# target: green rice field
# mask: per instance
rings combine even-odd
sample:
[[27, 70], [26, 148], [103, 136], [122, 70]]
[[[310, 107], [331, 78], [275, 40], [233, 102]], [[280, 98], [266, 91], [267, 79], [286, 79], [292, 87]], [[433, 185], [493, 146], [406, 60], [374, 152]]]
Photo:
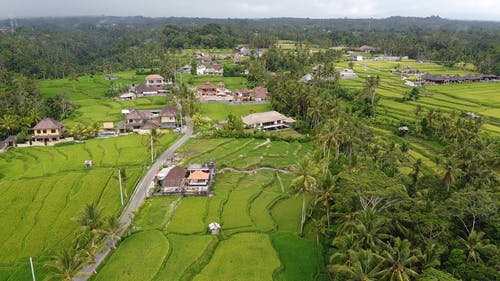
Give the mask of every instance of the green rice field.
[[[289, 187], [294, 175], [274, 170], [258, 170], [251, 173], [241, 172], [265, 167], [286, 169], [295, 158], [304, 156], [311, 148], [311, 144], [277, 142], [261, 145], [264, 140], [242, 139], [192, 139], [178, 151], [183, 160], [182, 165], [212, 159], [216, 161], [219, 170], [214, 187], [214, 197], [155, 197], [147, 200], [141, 209], [134, 224], [136, 232], [122, 242], [126, 247], [120, 246], [92, 280], [135, 280], [132, 276], [148, 276], [148, 280], [322, 280], [325, 272], [320, 252], [314, 241], [298, 236], [300, 221], [300, 198], [294, 196]], [[156, 261], [147, 267], [136, 267], [128, 266], [139, 252], [147, 253], [151, 250], [157, 257], [164, 256], [160, 266], [156, 265], [161, 261]], [[152, 243], [146, 246], [139, 243], [133, 248], [128, 247], [136, 241], [152, 231], [160, 232], [168, 241], [168, 245]], [[222, 225], [221, 235], [216, 236], [209, 235], [208, 224], [215, 221]], [[241, 171], [227, 170], [221, 170], [223, 166]], [[154, 275], [151, 270], [153, 266], [158, 269]], [[301, 253], [300, 257], [296, 257], [297, 250]]]
[[[42, 265], [56, 252], [70, 245], [79, 232], [78, 216], [87, 203], [97, 202], [98, 206], [103, 209], [103, 215], [117, 215], [121, 210], [117, 168], [124, 168], [127, 176], [124, 189], [127, 199], [133, 192], [136, 184], [149, 162], [149, 152], [143, 144], [145, 137], [134, 135], [132, 136], [89, 140], [85, 142], [53, 147], [41, 147], [19, 148], [0, 154], [0, 190], [2, 191], [0, 217], [5, 226], [0, 229], [0, 280], [29, 280], [30, 276], [28, 260], [30, 256], [34, 258], [38, 279], [45, 275]], [[160, 151], [170, 145], [178, 136], [173, 135], [165, 135], [161, 140]], [[83, 164], [86, 159], [93, 159], [93, 169], [85, 169]]]

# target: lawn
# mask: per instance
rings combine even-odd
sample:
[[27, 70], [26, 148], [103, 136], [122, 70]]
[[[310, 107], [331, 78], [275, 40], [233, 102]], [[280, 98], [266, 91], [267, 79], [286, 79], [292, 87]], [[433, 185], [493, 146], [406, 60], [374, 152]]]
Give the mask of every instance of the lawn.
[[213, 103], [212, 103], [204, 103], [200, 105], [201, 109], [201, 115], [205, 116], [217, 121], [226, 120], [228, 115], [233, 115], [237, 117], [245, 116], [252, 113], [263, 112], [272, 110], [270, 104], [258, 104], [254, 105], [240, 104]]
[[[0, 154], [0, 188], [2, 195], [0, 202], [3, 207], [0, 211], [0, 221], [9, 227], [0, 228], [0, 276], [20, 280], [29, 256], [33, 257], [37, 267], [41, 267], [48, 257], [71, 244], [79, 230], [78, 216], [87, 203], [97, 202], [105, 216], [119, 214], [121, 210], [117, 169], [124, 168], [127, 176], [124, 186], [125, 195], [129, 198], [149, 161], [149, 151], [142, 145], [144, 137], [136, 135], [132, 136], [89, 140], [82, 143], [51, 147], [37, 147], [13, 149], [6, 153]], [[159, 150], [163, 150], [178, 137], [174, 135], [166, 135], [162, 138]], [[94, 168], [84, 169], [83, 162], [86, 158], [94, 160]], [[44, 270], [38, 270], [38, 279], [45, 274]]]

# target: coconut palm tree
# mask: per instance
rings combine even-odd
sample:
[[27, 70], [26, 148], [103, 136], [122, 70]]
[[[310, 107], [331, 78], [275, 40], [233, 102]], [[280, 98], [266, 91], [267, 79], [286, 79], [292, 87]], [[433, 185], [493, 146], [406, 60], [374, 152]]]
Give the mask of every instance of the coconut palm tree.
[[84, 210], [80, 216], [79, 221], [86, 231], [94, 232], [95, 233], [99, 231], [103, 225], [102, 213], [102, 209], [97, 207], [97, 204], [94, 202], [95, 203], [87, 204]]
[[469, 261], [478, 262], [482, 261], [482, 258], [489, 255], [489, 254], [498, 252], [496, 246], [490, 243], [489, 239], [484, 239], [485, 232], [477, 232], [476, 230], [472, 230], [470, 234], [468, 235], [467, 239], [459, 238], [459, 239], [462, 244], [466, 249], [467, 253], [467, 258]]
[[109, 239], [111, 242], [111, 246], [114, 250], [116, 248], [115, 245], [117, 241], [121, 239], [120, 233], [123, 227], [119, 220], [120, 219], [116, 216], [111, 216], [106, 218], [104, 226], [101, 231], [105, 238]]
[[372, 281], [378, 280], [378, 275], [379, 277], [381, 271], [380, 268], [381, 261], [380, 257], [369, 250], [365, 250], [357, 251], [349, 250], [348, 254], [352, 259], [351, 265], [330, 265], [329, 270], [334, 273], [338, 274], [345, 278], [349, 280], [360, 281]]
[[304, 226], [306, 219], [306, 194], [313, 191], [316, 187], [317, 181], [315, 177], [316, 170], [316, 166], [314, 162], [308, 157], [299, 160], [292, 166], [292, 170], [296, 177], [292, 182], [290, 186], [294, 187], [297, 195], [302, 195], [302, 207], [301, 220], [300, 235], [303, 235]]
[[18, 118], [14, 115], [5, 114], [7, 115], [3, 115], [0, 119], [0, 130], [8, 134], [13, 134], [20, 129], [20, 126]]
[[411, 245], [407, 239], [402, 240], [398, 237], [396, 237], [393, 244], [387, 243], [384, 250], [382, 251], [381, 256], [383, 259], [383, 268], [379, 274], [381, 280], [396, 281], [409, 281], [413, 278], [417, 277], [418, 275], [414, 268], [418, 261], [418, 257], [412, 252], [410, 247]]
[[340, 179], [338, 175], [333, 176], [328, 170], [324, 176], [321, 180], [318, 185], [317, 192], [317, 201], [321, 202], [326, 215], [327, 221], [327, 227], [330, 228], [331, 215], [330, 214], [330, 207], [333, 202], [332, 192], [336, 190], [338, 186]]
[[53, 257], [52, 261], [44, 265], [44, 266], [50, 273], [45, 280], [58, 280], [71, 281], [75, 275], [76, 275], [83, 264], [83, 262], [80, 256], [75, 249], [71, 248], [63, 251]]

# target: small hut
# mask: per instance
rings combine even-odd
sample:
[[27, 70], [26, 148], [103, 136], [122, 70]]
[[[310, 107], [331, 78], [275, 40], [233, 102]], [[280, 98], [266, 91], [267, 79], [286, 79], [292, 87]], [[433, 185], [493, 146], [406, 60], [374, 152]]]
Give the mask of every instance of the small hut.
[[217, 223], [217, 222], [213, 222], [209, 224], [209, 228], [211, 232], [212, 235], [218, 235], [220, 232], [221, 228], [220, 224]]
[[85, 168], [87, 169], [91, 169], [93, 165], [93, 161], [91, 160], [85, 160], [84, 163]]

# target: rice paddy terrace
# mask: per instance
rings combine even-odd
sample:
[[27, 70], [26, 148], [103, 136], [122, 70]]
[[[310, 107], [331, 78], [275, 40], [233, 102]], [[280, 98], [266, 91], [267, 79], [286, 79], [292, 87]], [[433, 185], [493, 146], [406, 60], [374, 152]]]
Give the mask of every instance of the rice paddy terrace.
[[[150, 155], [143, 143], [143, 136], [134, 136], [90, 140], [83, 143], [78, 143], [56, 147], [37, 147], [14, 149], [0, 155], [0, 190], [2, 190], [0, 216], [3, 226], [0, 230], [0, 280], [30, 280], [29, 256], [33, 257], [38, 278], [42, 278], [45, 274], [43, 266], [50, 256], [64, 248], [69, 247], [80, 231], [78, 217], [87, 203], [96, 202], [106, 215], [120, 214], [121, 209], [117, 169], [122, 168], [126, 170], [125, 193], [128, 198], [133, 191], [137, 181], [141, 178], [145, 166], [149, 163]], [[158, 150], [163, 150], [177, 138], [173, 135], [165, 135]], [[94, 165], [92, 169], [84, 169], [84, 162], [92, 158]]]
[[[92, 280], [140, 280], [171, 280], [321, 280], [325, 278], [321, 254], [312, 239], [298, 237], [301, 207], [300, 198], [293, 196], [290, 186], [293, 175], [287, 172], [290, 165], [310, 151], [312, 144], [295, 142], [269, 142], [253, 139], [191, 139], [180, 151], [183, 164], [209, 160], [216, 160], [218, 169], [224, 171], [217, 174], [213, 197], [155, 197], [147, 200], [134, 224], [134, 233], [124, 240]], [[220, 222], [223, 231], [217, 236], [210, 236], [207, 225], [212, 222]]]

